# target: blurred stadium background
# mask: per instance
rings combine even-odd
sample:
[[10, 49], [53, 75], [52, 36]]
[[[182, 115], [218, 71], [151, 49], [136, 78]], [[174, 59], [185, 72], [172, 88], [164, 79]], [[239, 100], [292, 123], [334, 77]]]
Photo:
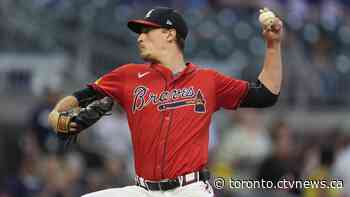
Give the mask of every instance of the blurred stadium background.
[[88, 131], [80, 135], [78, 143], [65, 152], [46, 122], [48, 113], [58, 99], [78, 89], [119, 65], [130, 62], [140, 62], [136, 46], [136, 36], [127, 29], [126, 22], [130, 18], [143, 16], [148, 9], [160, 5], [174, 7], [184, 14], [190, 28], [190, 34], [186, 44], [186, 55], [189, 60], [200, 65], [214, 68], [234, 77], [248, 80], [256, 78], [263, 62], [264, 46], [257, 18], [259, 8], [266, 6], [276, 11], [285, 23], [285, 36], [283, 46], [284, 78], [283, 89], [278, 104], [272, 108], [261, 110], [239, 110], [235, 112], [226, 111], [217, 113], [211, 126], [210, 167], [214, 175], [242, 179], [260, 179], [276, 181], [282, 178], [293, 180], [306, 179], [344, 179], [345, 188], [341, 190], [312, 190], [292, 189], [281, 191], [258, 191], [251, 189], [228, 189], [215, 191], [217, 197], [295, 196], [312, 197], [350, 197], [350, 135], [349, 131], [350, 75], [350, 0], [176, 0], [171, 1], [152, 0], [0, 0], [0, 114], [0, 197], [71, 197], [105, 188], [125, 186], [133, 183], [133, 160], [127, 124], [123, 112], [116, 108], [112, 117], [105, 118]]

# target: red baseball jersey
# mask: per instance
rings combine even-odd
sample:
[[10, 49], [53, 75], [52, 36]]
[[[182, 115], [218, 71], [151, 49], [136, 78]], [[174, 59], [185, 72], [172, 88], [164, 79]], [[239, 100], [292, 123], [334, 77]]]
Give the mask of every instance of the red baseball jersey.
[[236, 109], [247, 92], [248, 88], [248, 82], [226, 76], [214, 70], [201, 68], [191, 63], [187, 63], [186, 69], [174, 76], [171, 70], [161, 64], [129, 64], [121, 66], [105, 75], [89, 86], [100, 92], [113, 97], [124, 109], [127, 114], [132, 140], [134, 154], [136, 174], [144, 179], [157, 181], [163, 179], [169, 179], [198, 170], [206, 166], [208, 159], [208, 149], [209, 127], [212, 115], [216, 111], [221, 108]]

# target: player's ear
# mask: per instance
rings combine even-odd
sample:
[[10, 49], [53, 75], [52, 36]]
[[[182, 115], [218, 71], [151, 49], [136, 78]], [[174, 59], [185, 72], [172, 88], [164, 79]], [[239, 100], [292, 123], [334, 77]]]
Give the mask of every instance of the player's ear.
[[176, 41], [176, 35], [177, 33], [175, 29], [170, 29], [168, 30], [167, 39], [169, 42]]

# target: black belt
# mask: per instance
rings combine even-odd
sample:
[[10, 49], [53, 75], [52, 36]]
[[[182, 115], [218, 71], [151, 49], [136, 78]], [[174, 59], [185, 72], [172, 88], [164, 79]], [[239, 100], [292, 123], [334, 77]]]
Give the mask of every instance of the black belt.
[[147, 190], [154, 191], [158, 191], [162, 190], [162, 191], [174, 189], [178, 187], [187, 185], [196, 182], [209, 180], [210, 178], [210, 172], [207, 170], [202, 170], [195, 172], [191, 173], [180, 176], [174, 179], [167, 179], [159, 181], [151, 181], [145, 180], [141, 177], [137, 177], [135, 178], [136, 182], [136, 185], [141, 187]]

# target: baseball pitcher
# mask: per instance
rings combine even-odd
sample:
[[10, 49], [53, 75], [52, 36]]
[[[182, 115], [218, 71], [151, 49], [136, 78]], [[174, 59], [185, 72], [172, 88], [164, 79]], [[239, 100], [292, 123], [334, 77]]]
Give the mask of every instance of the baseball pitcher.
[[104, 75], [93, 83], [88, 84], [86, 88], [75, 92], [59, 101], [49, 116], [49, 122], [58, 134], [69, 137], [74, 137], [97, 121], [111, 110], [114, 102], [119, 103], [127, 114], [128, 122], [131, 132], [135, 163], [135, 185], [121, 188], [113, 188], [84, 195], [84, 197], [108, 197], [117, 196], [152, 197], [214, 197], [213, 190], [209, 183], [210, 174], [206, 167], [208, 160], [208, 145], [209, 127], [212, 115], [221, 108], [234, 110], [240, 107], [250, 107], [259, 108], [271, 106], [275, 104], [279, 96], [282, 78], [281, 48], [282, 26], [282, 21], [267, 9], [262, 10], [260, 20], [263, 30], [263, 35], [267, 46], [263, 68], [257, 79], [251, 82], [232, 78], [212, 69], [205, 69], [190, 62], [185, 61], [183, 52], [188, 31], [188, 27], [182, 16], [174, 9], [162, 7], [158, 7], [147, 12], [144, 18], [129, 21], [127, 25], [129, 29], [138, 34], [137, 42], [140, 55], [147, 63], [141, 64], [129, 64], [123, 65]]

